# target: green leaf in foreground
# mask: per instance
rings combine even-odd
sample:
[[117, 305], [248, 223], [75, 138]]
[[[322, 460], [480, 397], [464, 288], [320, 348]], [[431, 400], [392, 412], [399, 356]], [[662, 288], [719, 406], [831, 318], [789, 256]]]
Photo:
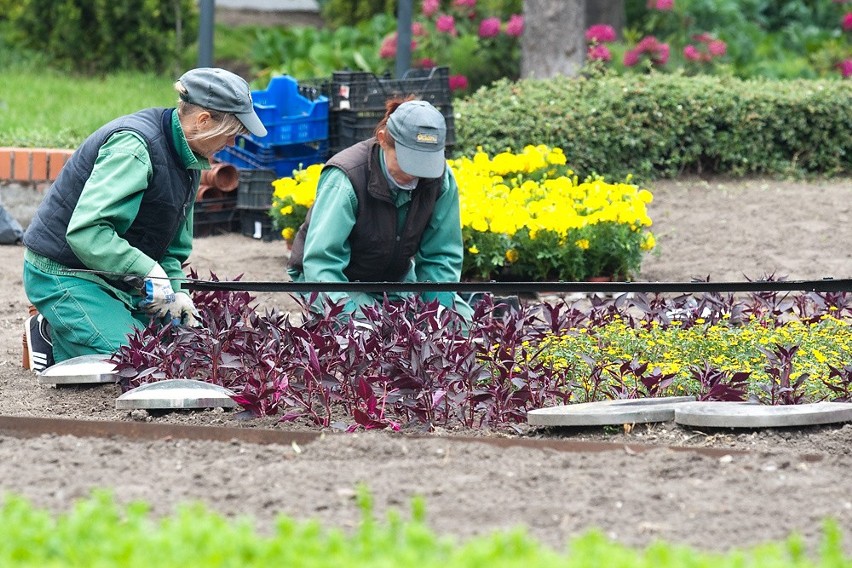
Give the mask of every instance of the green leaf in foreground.
[[6, 496], [0, 509], [0, 566], [33, 567], [86, 566], [158, 567], [215, 566], [251, 567], [256, 566], [362, 566], [379, 567], [386, 566], [449, 567], [486, 566], [496, 568], [507, 566], [626, 567], [839, 567], [852, 565], [852, 559], [844, 555], [841, 531], [835, 521], [826, 521], [822, 546], [809, 558], [799, 538], [792, 536], [787, 541], [726, 553], [708, 553], [665, 543], [656, 543], [641, 551], [614, 543], [594, 529], [570, 542], [565, 552], [552, 551], [529, 537], [522, 529], [488, 535], [461, 543], [435, 534], [425, 525], [423, 499], [413, 499], [411, 520], [403, 520], [397, 512], [390, 512], [387, 523], [374, 522], [372, 498], [363, 486], [357, 494], [363, 522], [351, 533], [322, 528], [316, 521], [301, 522], [281, 516], [271, 534], [259, 534], [247, 518], [229, 521], [199, 504], [181, 505], [173, 515], [156, 520], [145, 503], [133, 503], [119, 508], [110, 492], [97, 491], [88, 499], [77, 502], [69, 512], [55, 515], [38, 508], [19, 496]]

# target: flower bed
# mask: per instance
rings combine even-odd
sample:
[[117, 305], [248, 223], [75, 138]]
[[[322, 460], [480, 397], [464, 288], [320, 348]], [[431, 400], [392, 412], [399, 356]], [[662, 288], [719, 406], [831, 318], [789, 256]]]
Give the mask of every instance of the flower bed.
[[[643, 253], [652, 249], [655, 243], [646, 206], [652, 199], [652, 193], [628, 182], [612, 184], [599, 177], [580, 181], [567, 164], [561, 149], [528, 145], [521, 153], [502, 152], [492, 158], [480, 150], [471, 158], [465, 157], [448, 161], [459, 185], [465, 255], [462, 274], [467, 279], [507, 279], [535, 281], [550, 280], [580, 281], [599, 276], [626, 279], [639, 272]], [[295, 172], [294, 177], [275, 180], [271, 215], [285, 239], [292, 239], [314, 199], [321, 165]]]
[[451, 310], [439, 310], [437, 303], [425, 304], [416, 298], [363, 308], [356, 321], [342, 317], [343, 306], [327, 301], [322, 314], [314, 314], [305, 324], [277, 311], [257, 314], [248, 293], [219, 291], [194, 294], [205, 327], [194, 329], [153, 327], [137, 332], [114, 358], [125, 390], [153, 380], [194, 377], [233, 389], [237, 403], [257, 415], [275, 416], [320, 427], [397, 429], [411, 423], [428, 427], [505, 428], [525, 421], [528, 410], [552, 405], [615, 398], [635, 398], [689, 394], [704, 400], [744, 400], [749, 396], [767, 404], [793, 404], [823, 400], [852, 400], [852, 364], [846, 363], [852, 344], [852, 295], [845, 293], [811, 293], [790, 297], [775, 293], [752, 294], [743, 298], [714, 294], [669, 298], [647, 294], [581, 303], [531, 304], [516, 310], [507, 306], [498, 317], [489, 295], [477, 305], [470, 327]]

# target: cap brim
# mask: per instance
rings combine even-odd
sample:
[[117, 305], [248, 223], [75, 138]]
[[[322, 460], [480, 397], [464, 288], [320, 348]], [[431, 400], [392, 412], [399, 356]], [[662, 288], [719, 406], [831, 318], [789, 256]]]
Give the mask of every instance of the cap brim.
[[235, 115], [251, 134], [258, 137], [265, 137], [267, 134], [267, 130], [254, 111], [250, 113], [237, 114]]
[[438, 178], [443, 175], [446, 165], [446, 161], [444, 149], [434, 152], [426, 152], [409, 148], [397, 142], [395, 146], [397, 161], [402, 171], [409, 175], [427, 179]]

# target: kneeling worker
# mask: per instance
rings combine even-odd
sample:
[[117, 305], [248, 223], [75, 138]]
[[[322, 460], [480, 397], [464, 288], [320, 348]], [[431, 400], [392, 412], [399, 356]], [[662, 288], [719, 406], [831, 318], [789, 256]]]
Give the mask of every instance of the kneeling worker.
[[38, 373], [54, 363], [87, 354], [111, 354], [127, 342], [128, 334], [149, 324], [152, 318], [180, 319], [185, 325], [197, 325], [197, 311], [189, 295], [178, 288], [185, 276], [181, 267], [192, 251], [193, 209], [202, 169], [207, 169], [212, 156], [245, 132], [265, 137], [266, 130], [254, 111], [250, 87], [243, 78], [220, 68], [200, 68], [187, 71], [174, 86], [179, 94], [178, 108], [149, 108], [113, 120], [90, 135], [72, 155], [45, 196], [22, 240], [26, 248], [23, 272], [24, 291], [38, 312], [25, 322], [25, 365]]
[[[287, 271], [295, 282], [352, 282], [356, 281], [421, 282], [458, 282], [461, 274], [463, 251], [458, 186], [445, 158], [446, 125], [443, 115], [426, 101], [397, 99], [387, 102], [385, 115], [375, 129], [375, 135], [336, 154], [325, 165], [319, 179], [315, 201], [294, 239]], [[345, 303], [345, 312], [355, 316], [360, 307], [381, 300], [381, 295], [365, 293], [328, 293], [329, 300]], [[435, 300], [470, 320], [473, 310], [454, 292], [431, 292], [420, 295], [426, 301]]]

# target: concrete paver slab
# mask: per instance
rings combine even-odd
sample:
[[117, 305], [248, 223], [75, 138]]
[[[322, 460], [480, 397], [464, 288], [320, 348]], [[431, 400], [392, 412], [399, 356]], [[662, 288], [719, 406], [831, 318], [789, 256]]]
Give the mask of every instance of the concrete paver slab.
[[694, 402], [695, 398], [690, 396], [640, 399], [622, 399], [563, 405], [532, 410], [528, 412], [527, 420], [530, 425], [543, 426], [597, 426], [670, 421], [674, 419], [676, 407], [685, 403]]
[[57, 363], [38, 374], [38, 380], [40, 384], [56, 385], [65, 384], [110, 383], [115, 383], [117, 379], [114, 365], [108, 361], [109, 355], [97, 354], [80, 356]]
[[804, 426], [852, 421], [852, 403], [824, 402], [794, 405], [773, 406], [746, 402], [701, 402], [697, 401], [677, 406], [674, 419], [677, 424], [700, 427], [758, 428], [777, 427]]
[[169, 379], [139, 386], [119, 396], [116, 400], [116, 409], [169, 409], [222, 408], [233, 408], [239, 405], [230, 397], [235, 393], [223, 387], [201, 381], [189, 379]]

